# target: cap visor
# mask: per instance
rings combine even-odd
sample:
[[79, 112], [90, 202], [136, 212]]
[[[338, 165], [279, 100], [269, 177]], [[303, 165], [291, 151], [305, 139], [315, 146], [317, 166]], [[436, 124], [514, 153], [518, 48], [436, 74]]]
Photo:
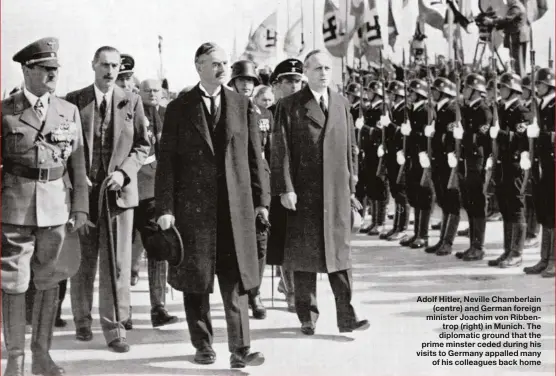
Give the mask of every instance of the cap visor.
[[41, 66], [46, 67], [51, 67], [56, 68], [60, 67], [60, 65], [57, 60], [46, 60], [48, 61], [39, 62], [35, 64]]

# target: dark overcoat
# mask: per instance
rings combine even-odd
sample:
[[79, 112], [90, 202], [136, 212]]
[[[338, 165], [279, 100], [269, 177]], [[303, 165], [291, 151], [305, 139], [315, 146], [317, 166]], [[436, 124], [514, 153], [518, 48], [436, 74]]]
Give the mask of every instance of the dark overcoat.
[[355, 186], [357, 171], [357, 148], [354, 133], [353, 121], [348, 102], [338, 94], [329, 89], [328, 117], [327, 119], [307, 86], [297, 93], [282, 99], [278, 104], [273, 135], [273, 148], [271, 164], [271, 183], [273, 196], [288, 192], [295, 192], [298, 199], [295, 212], [288, 212], [286, 238], [284, 250], [284, 267], [291, 270], [329, 273], [349, 269], [351, 265], [350, 245], [351, 217], [350, 194], [355, 193]]
[[[218, 176], [217, 161], [199, 89], [195, 88], [174, 100], [167, 107], [160, 145], [160, 157], [156, 171], [155, 188], [155, 198], [157, 215], [172, 214], [176, 219], [176, 225], [182, 237], [186, 258], [179, 268], [170, 267], [168, 281], [173, 288], [183, 292], [201, 294], [213, 292], [216, 267], [218, 203]], [[269, 186], [263, 164], [259, 131], [254, 110], [248, 98], [222, 88], [222, 122], [225, 128], [224, 168], [233, 240], [243, 290], [249, 290], [259, 285], [259, 275], [257, 254], [254, 209], [258, 206], [268, 207], [270, 203]]]

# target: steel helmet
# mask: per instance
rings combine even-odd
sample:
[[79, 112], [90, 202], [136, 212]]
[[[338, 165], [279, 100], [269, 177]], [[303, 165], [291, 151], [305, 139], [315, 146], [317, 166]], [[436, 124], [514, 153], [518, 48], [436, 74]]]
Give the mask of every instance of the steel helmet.
[[[486, 93], [487, 89], [486, 84], [486, 79], [482, 75], [475, 73], [471, 73], [466, 76], [465, 81], [465, 86], [473, 89], [483, 93]], [[489, 81], [490, 88], [493, 88], [494, 82], [493, 80]]]
[[415, 92], [423, 97], [427, 98], [429, 95], [429, 89], [428, 85], [425, 80], [419, 79], [415, 79], [410, 82], [408, 90], [410, 92]]
[[256, 71], [256, 68], [254, 62], [247, 60], [241, 60], [234, 63], [231, 68], [232, 71], [231, 78], [228, 84], [231, 85], [234, 79], [240, 77], [244, 77], [253, 79], [257, 87], [260, 83], [260, 79]]
[[509, 72], [505, 72], [500, 78], [498, 85], [499, 88], [503, 86], [504, 86], [512, 90], [521, 94], [523, 92], [522, 87], [522, 80], [517, 74]]
[[450, 96], [455, 97], [456, 95], [456, 88], [454, 83], [448, 79], [443, 77], [436, 78], [433, 84], [433, 89]]

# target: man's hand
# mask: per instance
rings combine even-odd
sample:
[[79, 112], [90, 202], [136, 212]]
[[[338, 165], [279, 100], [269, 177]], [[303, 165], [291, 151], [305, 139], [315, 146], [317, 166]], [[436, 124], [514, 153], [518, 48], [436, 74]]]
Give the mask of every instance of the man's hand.
[[265, 221], [268, 221], [269, 219], [269, 213], [267, 208], [265, 207], [260, 206], [255, 209], [255, 217], [261, 214]]
[[422, 168], [429, 168], [430, 166], [430, 160], [426, 152], [422, 152], [420, 153], [419, 154], [419, 158], [420, 164]]
[[459, 140], [461, 140], [463, 137], [464, 131], [462, 126], [461, 123], [458, 122], [453, 129], [453, 135], [454, 139]]
[[110, 174], [109, 180], [107, 184], [107, 188], [112, 191], [116, 191], [120, 190], [123, 186], [125, 177], [124, 178], [124, 173], [120, 171], [115, 171]]
[[383, 157], [385, 153], [384, 148], [382, 145], [379, 145], [377, 149], [377, 155], [380, 159], [381, 158]]
[[378, 127], [381, 128], [389, 126], [389, 125], [391, 122], [391, 120], [387, 112], [386, 115], [382, 115], [378, 123]]
[[80, 235], [84, 235], [85, 236], [89, 235], [89, 228], [96, 228], [96, 225], [90, 221], [91, 220], [86, 219], [84, 224], [78, 229], [77, 230]]
[[521, 169], [525, 170], [529, 170], [531, 167], [531, 163], [530, 159], [529, 152], [525, 151], [521, 153], [520, 164]]
[[402, 135], [407, 136], [409, 136], [411, 132], [411, 126], [409, 122], [406, 122], [401, 125], [401, 131]]
[[75, 232], [83, 226], [84, 226], [87, 221], [88, 216], [86, 213], [80, 212], [72, 212], [69, 219], [67, 223], [68, 231], [71, 233]]
[[434, 121], [429, 125], [425, 126], [424, 132], [425, 136], [429, 138], [434, 136], [435, 130], [435, 125]]
[[172, 227], [175, 223], [175, 217], [170, 214], [166, 214], [161, 216], [157, 219], [157, 223], [159, 226], [163, 231], [168, 229]]
[[359, 117], [355, 122], [355, 127], [360, 130], [364, 125], [364, 119], [363, 117]]
[[527, 137], [530, 138], [538, 138], [540, 133], [540, 129], [537, 123], [536, 119], [534, 119], [533, 123], [528, 126], [527, 129]]
[[405, 157], [403, 151], [402, 152], [401, 150], [396, 153], [396, 159], [397, 163], [401, 166], [405, 164]]
[[353, 208], [358, 211], [362, 210], [363, 208], [362, 204], [360, 202], [355, 196], [355, 194], [353, 194], [350, 196], [351, 204], [352, 208]]
[[496, 123], [490, 128], [489, 132], [492, 139], [496, 139], [500, 130], [500, 127], [498, 122], [494, 122]]
[[485, 168], [488, 169], [492, 169], [493, 165], [493, 161], [492, 157], [488, 157], [486, 163]]
[[452, 153], [448, 153], [447, 158], [448, 163], [449, 167], [454, 168], [457, 166], [458, 162], [457, 157], [456, 159], [455, 153], [451, 152]]
[[280, 197], [282, 206], [287, 209], [296, 211], [297, 197], [297, 195], [293, 192], [287, 192], [289, 193], [282, 194]]

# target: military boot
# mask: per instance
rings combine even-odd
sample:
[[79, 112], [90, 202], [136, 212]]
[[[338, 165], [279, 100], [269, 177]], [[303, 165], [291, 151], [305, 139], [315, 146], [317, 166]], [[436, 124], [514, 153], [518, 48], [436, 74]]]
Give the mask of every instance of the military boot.
[[375, 200], [377, 201], [373, 201], [373, 205], [374, 211], [373, 220], [374, 226], [372, 226], [367, 233], [367, 235], [372, 236], [376, 236], [380, 234], [380, 233], [384, 231], [384, 224], [386, 216], [386, 211], [387, 201], [381, 201]]
[[[546, 236], [548, 240], [549, 238], [549, 243], [547, 247], [548, 249], [548, 264], [545, 270], [541, 273], [542, 277], [547, 278], [554, 278], [555, 274], [555, 259], [554, 254], [555, 248], [554, 250], [555, 245], [554, 240], [554, 228], [546, 228], [546, 231], [550, 234]], [[543, 232], [545, 230], [543, 225]]]
[[397, 205], [396, 213], [398, 214], [398, 221], [396, 227], [396, 231], [387, 237], [387, 241], [399, 241], [407, 237], [407, 233], [406, 233], [409, 222], [409, 214], [410, 208], [408, 204], [404, 205]]
[[419, 230], [420, 218], [421, 214], [421, 210], [420, 210], [416, 208], [414, 210], [414, 235], [411, 237], [406, 237], [400, 241], [400, 245], [409, 247], [413, 242], [414, 240], [418, 238]]
[[428, 246], [428, 237], [429, 225], [431, 210], [420, 210], [419, 223], [418, 229], [419, 227], [418, 237], [410, 244], [410, 248], [415, 249], [423, 248]]
[[511, 248], [508, 257], [499, 264], [499, 268], [505, 268], [516, 267], [522, 264], [522, 256], [524, 245], [525, 238], [526, 234], [526, 223], [512, 223], [511, 226], [512, 231], [511, 242]]
[[286, 299], [287, 307], [288, 311], [294, 313], [296, 312], [295, 305], [295, 296], [294, 291], [295, 293], [294, 278], [294, 272], [286, 269], [282, 268], [282, 278], [284, 282], [284, 286], [286, 290]]
[[487, 261], [488, 266], [494, 267], [499, 266], [499, 264], [509, 256], [512, 239], [512, 230], [511, 225], [508, 221], [503, 221], [503, 231], [504, 235], [503, 244], [504, 250], [503, 254], [496, 259]]
[[435, 245], [428, 247], [425, 248], [425, 252], [430, 254], [435, 253], [436, 253], [439, 248], [444, 244], [444, 239], [446, 232], [448, 217], [445, 213], [443, 213], [442, 218], [442, 220], [440, 224], [440, 233], [438, 242]]
[[26, 302], [25, 297], [25, 293], [17, 294], [9, 294], [2, 289], [2, 316], [4, 336], [5, 345], [7, 352], [7, 364], [4, 373], [5, 376], [24, 376], [24, 360], [25, 338], [25, 316], [21, 313], [25, 312]]
[[550, 237], [551, 237], [550, 231], [552, 230], [552, 238], [553, 236], [553, 229], [548, 229], [543, 226], [542, 232], [541, 249], [541, 258], [539, 262], [533, 266], [523, 268], [526, 274], [540, 274], [547, 268], [549, 256], [551, 241]]
[[377, 201], [373, 200], [369, 202], [369, 206], [371, 217], [371, 224], [367, 227], [361, 229], [360, 232], [369, 234], [371, 232], [375, 231], [375, 230], [377, 226], [377, 210], [378, 208]]
[[473, 223], [474, 219], [473, 217], [469, 217], [468, 219], [469, 223], [470, 240], [470, 244], [469, 248], [464, 251], [462, 251], [456, 252], [455, 257], [459, 259], [463, 259], [467, 253], [468, 255], [472, 250], [473, 249], [471, 245], [473, 237], [474, 237], [473, 230]]
[[52, 359], [49, 353], [53, 335], [53, 327], [56, 316], [58, 304], [58, 286], [51, 289], [42, 291], [38, 290], [35, 295], [33, 311], [33, 329], [31, 345], [32, 355], [32, 373], [37, 375], [52, 376], [59, 376], [65, 373], [64, 369], [58, 366]]
[[458, 215], [449, 214], [445, 225], [443, 241], [442, 245], [436, 250], [436, 256], [442, 256], [451, 254], [452, 250], [453, 243], [456, 235], [460, 220], [460, 216]]
[[400, 205], [396, 204], [396, 209], [394, 214], [393, 223], [392, 229], [386, 232], [386, 231], [382, 233], [379, 235], [379, 239], [386, 240], [391, 236], [396, 233], [399, 225], [399, 221], [400, 217], [399, 208]]
[[471, 246], [470, 251], [463, 256], [463, 261], [475, 261], [482, 260], [485, 254], [484, 249], [484, 243], [486, 228], [486, 218], [474, 218], [470, 226], [470, 238]]

